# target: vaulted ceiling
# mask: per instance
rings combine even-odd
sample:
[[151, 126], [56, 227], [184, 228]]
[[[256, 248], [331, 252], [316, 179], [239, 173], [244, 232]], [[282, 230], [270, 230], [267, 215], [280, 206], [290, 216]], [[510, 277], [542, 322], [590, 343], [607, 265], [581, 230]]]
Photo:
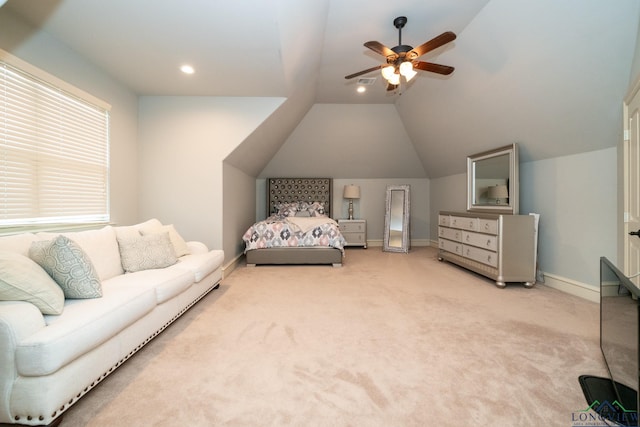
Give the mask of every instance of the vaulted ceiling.
[[[614, 146], [621, 137], [622, 100], [637, 70], [637, 47], [640, 4], [637, 0], [419, 0], [376, 2], [360, 0], [251, 0], [243, 1], [197, 0], [164, 1], [152, 0], [9, 0], [3, 8], [48, 32], [140, 95], [179, 95], [289, 97], [308, 85], [312, 89], [311, 104], [393, 104], [428, 176], [437, 177], [460, 172], [460, 156], [514, 142], [522, 143], [522, 161], [543, 159]], [[377, 79], [362, 95], [355, 91], [358, 79], [346, 80], [343, 76], [381, 64], [383, 58], [363, 46], [365, 41], [376, 40], [392, 48], [398, 43], [398, 32], [391, 22], [399, 15], [409, 18], [402, 32], [402, 43], [416, 46], [448, 30], [457, 34], [457, 40], [423, 56], [423, 60], [454, 66], [456, 71], [447, 77], [423, 71], [397, 92], [388, 92], [378, 71], [363, 76]], [[197, 70], [192, 76], [183, 75], [177, 68], [187, 62]]]

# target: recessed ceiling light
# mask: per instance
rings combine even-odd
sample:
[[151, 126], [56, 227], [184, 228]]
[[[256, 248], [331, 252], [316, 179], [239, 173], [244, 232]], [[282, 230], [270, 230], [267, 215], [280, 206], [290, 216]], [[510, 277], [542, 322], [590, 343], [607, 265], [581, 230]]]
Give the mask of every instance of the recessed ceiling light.
[[359, 93], [363, 93], [366, 92], [366, 88], [363, 86], [358, 86], [357, 88], [357, 92]]
[[180, 67], [180, 69], [183, 73], [188, 74], [193, 74], [195, 71], [193, 67], [189, 65], [185, 64]]

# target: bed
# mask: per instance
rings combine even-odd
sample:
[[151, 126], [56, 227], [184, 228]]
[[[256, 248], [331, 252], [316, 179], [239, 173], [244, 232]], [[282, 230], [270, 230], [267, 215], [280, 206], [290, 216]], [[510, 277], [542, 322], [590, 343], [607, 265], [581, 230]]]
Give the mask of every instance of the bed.
[[252, 225], [243, 236], [247, 266], [287, 264], [329, 264], [340, 268], [344, 255], [344, 246], [346, 242], [340, 232], [337, 223], [332, 219], [332, 189], [333, 183], [331, 178], [268, 178], [266, 184], [266, 197], [268, 218]]

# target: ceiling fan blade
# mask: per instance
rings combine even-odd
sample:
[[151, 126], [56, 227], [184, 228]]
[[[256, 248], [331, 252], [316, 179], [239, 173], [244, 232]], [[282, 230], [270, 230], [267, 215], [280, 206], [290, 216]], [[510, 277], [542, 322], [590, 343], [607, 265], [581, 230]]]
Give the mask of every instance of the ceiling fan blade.
[[364, 46], [368, 48], [377, 53], [386, 57], [393, 57], [394, 60], [398, 55], [392, 50], [381, 43], [376, 41], [369, 41], [365, 43], [364, 42]]
[[412, 59], [414, 59], [427, 53], [456, 39], [456, 35], [451, 31], [447, 31], [425, 43], [411, 50], [407, 55]]
[[447, 75], [451, 74], [454, 70], [454, 67], [421, 61], [414, 61], [414, 68], [419, 69], [424, 71], [428, 71], [440, 74]]
[[366, 74], [373, 71], [378, 70], [383, 67], [383, 65], [380, 65], [364, 70], [345, 76], [345, 79], [350, 79], [361, 75]]

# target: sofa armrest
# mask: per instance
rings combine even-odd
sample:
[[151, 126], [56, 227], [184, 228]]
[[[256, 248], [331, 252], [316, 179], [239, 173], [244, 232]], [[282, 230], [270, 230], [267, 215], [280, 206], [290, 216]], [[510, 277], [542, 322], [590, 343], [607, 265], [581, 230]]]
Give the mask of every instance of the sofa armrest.
[[43, 316], [36, 306], [30, 303], [22, 301], [0, 301], [0, 419], [7, 419], [10, 414], [9, 407], [11, 390], [17, 374], [17, 370], [15, 360], [16, 348], [19, 343], [27, 337], [46, 326]]
[[198, 241], [190, 241], [185, 243], [187, 244], [187, 245], [191, 254], [207, 253], [209, 250], [207, 246], [203, 243]]
[[[36, 306], [28, 302], [20, 301], [0, 301], [0, 350], [3, 352], [8, 349], [12, 349], [12, 353], [20, 342], [46, 326], [43, 315]], [[0, 366], [3, 366], [1, 362]]]

